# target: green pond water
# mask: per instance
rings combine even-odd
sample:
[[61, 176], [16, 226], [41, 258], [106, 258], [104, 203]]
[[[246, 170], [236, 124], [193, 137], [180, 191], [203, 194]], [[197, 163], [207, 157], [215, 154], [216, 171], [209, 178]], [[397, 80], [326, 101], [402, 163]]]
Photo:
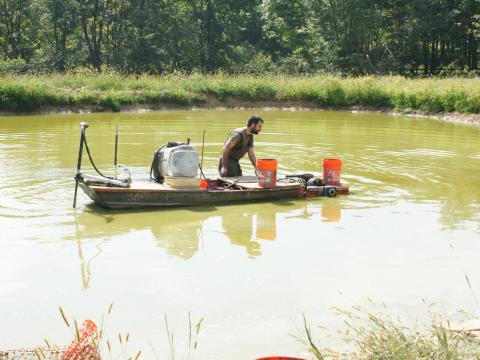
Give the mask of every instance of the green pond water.
[[[194, 110], [138, 113], [23, 116], [0, 117], [0, 350], [41, 345], [45, 337], [56, 344], [68, 344], [74, 335], [64, 324], [57, 307], [61, 306], [70, 318], [95, 320], [99, 325], [111, 302], [115, 303], [106, 328], [114, 352], [124, 359], [141, 349], [145, 359], [168, 358], [171, 351], [166, 335], [165, 315], [175, 343], [176, 359], [187, 359], [189, 312], [193, 323], [204, 318], [194, 359], [249, 359], [274, 354], [306, 356], [306, 346], [294, 338], [302, 335], [302, 314], [306, 315], [322, 345], [334, 345], [340, 340], [334, 334], [344, 326], [332, 307], [347, 308], [367, 302], [386, 305], [389, 312], [411, 321], [429, 322], [426, 304], [435, 303], [447, 316], [461, 309], [477, 315], [480, 311], [480, 127], [411, 117], [319, 111], [256, 111], [266, 120], [262, 133], [254, 138], [257, 157], [277, 158], [280, 175], [308, 172], [321, 175], [322, 158], [333, 157], [343, 159], [342, 181], [351, 187], [350, 196], [184, 209], [137, 211], [109, 211], [96, 207], [80, 189], [76, 210], [72, 205], [81, 121], [88, 121], [87, 140], [97, 166], [107, 174], [113, 174], [115, 125], [119, 126], [119, 162], [129, 167], [134, 178], [147, 178], [154, 150], [169, 141], [190, 138], [200, 153], [203, 129], [206, 133], [203, 164], [208, 176], [215, 176], [220, 149], [230, 130], [242, 126], [254, 111]], [[130, 333], [129, 347], [120, 346], [117, 333]], [[244, 174], [254, 174], [246, 157], [243, 161]], [[84, 171], [94, 173], [85, 156]]]

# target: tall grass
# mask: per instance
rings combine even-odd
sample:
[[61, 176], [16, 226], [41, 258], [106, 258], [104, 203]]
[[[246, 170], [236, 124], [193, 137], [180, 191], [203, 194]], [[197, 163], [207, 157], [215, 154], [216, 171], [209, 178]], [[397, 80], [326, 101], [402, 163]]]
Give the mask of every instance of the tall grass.
[[257, 102], [266, 102], [306, 106], [339, 108], [356, 106], [360, 107], [394, 109], [404, 111], [480, 113], [480, 79], [455, 78], [407, 79], [398, 76], [345, 78], [328, 75], [321, 75], [305, 77], [295, 77], [283, 75], [268, 75], [260, 77], [248, 75], [238, 75], [234, 76], [222, 74], [210, 75], [194, 74], [190, 75], [142, 76], [125, 75], [109, 72], [99, 74], [85, 71], [64, 74], [11, 76], [0, 77], [0, 110], [16, 112], [31, 112], [56, 107], [75, 109], [85, 106], [95, 109], [118, 111], [128, 105], [143, 106], [212, 106], [247, 102], [253, 106]]
[[[133, 360], [139, 360], [143, 354], [142, 350], [136, 350], [132, 353], [132, 348], [129, 344], [130, 337], [130, 333], [120, 333], [112, 338], [106, 338], [108, 318], [112, 311], [113, 303], [111, 303], [106, 314], [102, 316], [100, 326], [98, 330], [98, 337], [92, 337], [92, 341], [86, 342], [83, 347], [77, 346], [73, 355], [65, 351], [63, 359], [80, 360], [124, 359]], [[186, 344], [182, 345], [184, 348], [180, 355], [175, 342], [179, 340], [174, 336], [174, 332], [170, 328], [166, 313], [165, 315], [165, 325], [168, 342], [168, 358], [171, 360], [181, 359], [186, 360], [193, 360], [197, 352], [200, 333], [202, 329], [203, 317], [194, 323], [189, 311], [188, 314], [188, 328]], [[73, 319], [74, 327], [71, 326], [72, 321], [68, 317], [62, 307], [59, 307], [60, 314], [67, 327], [74, 330], [74, 339], [80, 343], [81, 337], [77, 321]], [[150, 341], [149, 342], [155, 360], [162, 359], [153, 345]], [[45, 340], [49, 351], [51, 347], [49, 342]], [[48, 359], [44, 356], [37, 360]], [[180, 341], [185, 342], [180, 335]], [[42, 350], [42, 347], [35, 350]]]
[[421, 330], [403, 325], [399, 319], [394, 319], [384, 314], [374, 314], [366, 312], [362, 309], [358, 309], [353, 313], [343, 312], [348, 317], [345, 321], [348, 328], [344, 335], [344, 340], [350, 349], [347, 353], [342, 353], [326, 349], [319, 350], [319, 346], [313, 340], [313, 333], [305, 320], [305, 331], [309, 350], [317, 360], [335, 359], [364, 360], [461, 360], [480, 359], [480, 339], [473, 334], [480, 329], [466, 330], [454, 330], [450, 328], [450, 323], [437, 315], [433, 320], [430, 328]]

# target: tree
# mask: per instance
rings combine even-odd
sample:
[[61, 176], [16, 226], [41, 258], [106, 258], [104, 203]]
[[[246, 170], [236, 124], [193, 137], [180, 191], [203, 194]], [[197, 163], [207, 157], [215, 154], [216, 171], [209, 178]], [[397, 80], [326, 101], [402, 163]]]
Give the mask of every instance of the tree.
[[106, 23], [106, 15], [111, 6], [112, 0], [76, 0], [80, 17], [80, 21], [84, 44], [88, 51], [87, 64], [96, 70], [100, 70], [102, 63], [102, 47], [104, 40], [104, 34]]
[[35, 19], [31, 17], [31, 0], [0, 0], [0, 47], [6, 59], [22, 59], [27, 61], [31, 59], [35, 51], [36, 29], [34, 22]]
[[73, 0], [45, 0], [44, 6], [45, 14], [44, 13], [45, 20], [43, 28], [47, 34], [44, 47], [47, 47], [53, 37], [54, 48], [51, 49], [53, 61], [53, 65], [56, 70], [63, 71], [65, 70], [66, 64], [71, 54], [68, 47], [68, 40], [73, 36], [78, 25], [77, 19], [78, 13], [77, 3]]

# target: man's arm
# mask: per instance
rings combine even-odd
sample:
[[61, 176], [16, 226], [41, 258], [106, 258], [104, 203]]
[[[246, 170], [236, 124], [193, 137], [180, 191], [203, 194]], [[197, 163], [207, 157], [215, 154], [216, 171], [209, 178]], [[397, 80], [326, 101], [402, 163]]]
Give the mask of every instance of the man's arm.
[[251, 162], [255, 169], [256, 169], [256, 157], [253, 146], [248, 149], [248, 156]]
[[238, 141], [233, 138], [228, 140], [226, 144], [224, 145], [222, 153], [222, 167], [220, 171], [220, 175], [223, 176], [228, 176], [228, 168], [229, 154]]

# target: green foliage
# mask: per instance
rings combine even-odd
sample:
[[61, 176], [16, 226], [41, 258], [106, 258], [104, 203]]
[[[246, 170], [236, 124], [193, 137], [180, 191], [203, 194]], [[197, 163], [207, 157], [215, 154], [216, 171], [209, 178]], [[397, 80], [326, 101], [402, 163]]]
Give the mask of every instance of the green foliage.
[[37, 93], [32, 91], [28, 89], [24, 86], [15, 84], [3, 84], [0, 88], [0, 108], [3, 110], [20, 111], [24, 111], [26, 112], [34, 110], [38, 108], [40, 100]]
[[[332, 72], [355, 76], [373, 74], [399, 74], [407, 76], [475, 76], [478, 72], [478, 54], [480, 2], [471, 0], [393, 1], [347, 0], [246, 0], [242, 1], [204, 0], [7, 0], [0, 2], [0, 74], [67, 72], [81, 66], [99, 72], [110, 68], [125, 74], [218, 73], [252, 74], [279, 73], [296, 75]], [[373, 98], [358, 101], [386, 103], [378, 91]], [[445, 106], [434, 99], [429, 99], [429, 108], [439, 109]], [[355, 100], [367, 94], [352, 94]]]
[[271, 56], [261, 52], [253, 56], [251, 60], [246, 63], [243, 68], [243, 72], [247, 73], [260, 75], [263, 74], [274, 73], [276, 69], [276, 65], [273, 61]]
[[17, 58], [15, 59], [10, 59], [0, 60], [0, 75], [16, 74], [20, 74], [24, 72], [27, 66], [25, 60]]
[[391, 95], [387, 91], [376, 79], [372, 78], [365, 78], [361, 79], [357, 79], [353, 82], [356, 83], [350, 87], [350, 91], [348, 92], [347, 101], [347, 105], [360, 105], [370, 107], [385, 107], [389, 108], [392, 107], [391, 98], [390, 100]]

